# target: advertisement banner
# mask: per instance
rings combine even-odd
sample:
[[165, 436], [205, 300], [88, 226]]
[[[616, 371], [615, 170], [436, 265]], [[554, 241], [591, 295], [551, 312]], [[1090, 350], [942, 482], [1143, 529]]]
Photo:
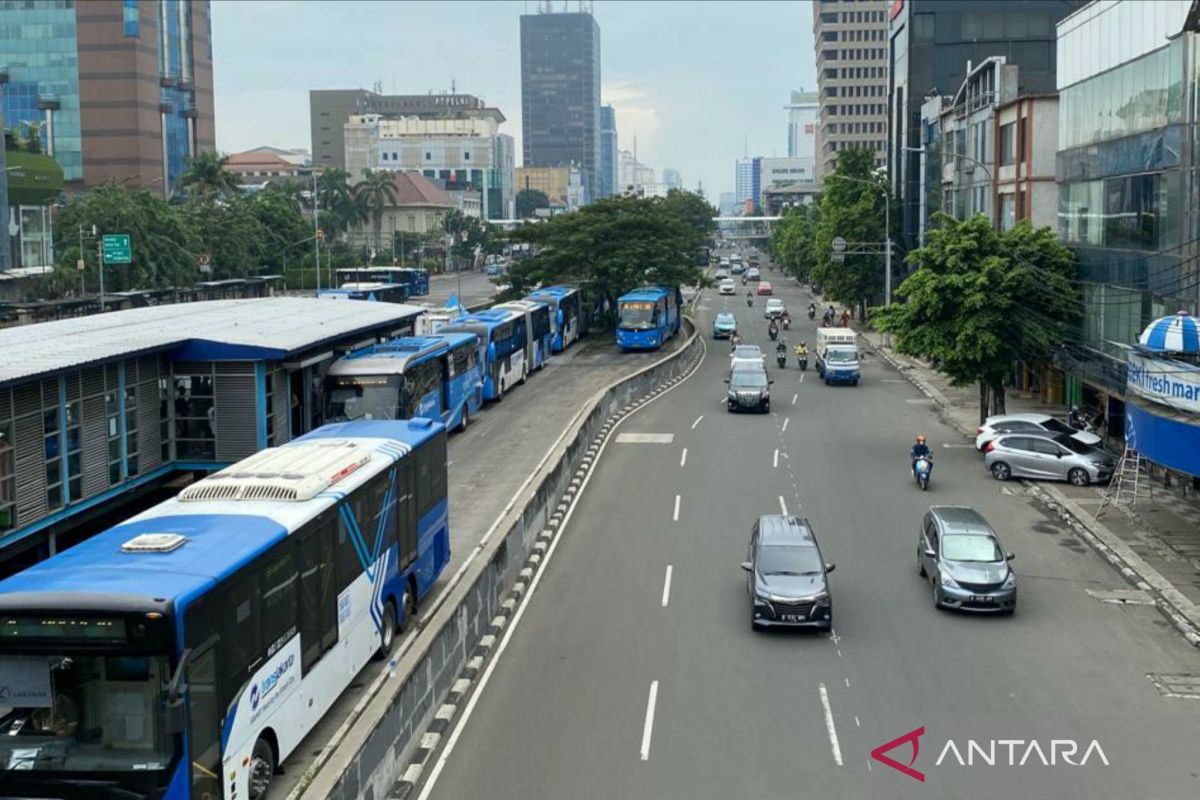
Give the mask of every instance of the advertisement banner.
[[1127, 388], [1129, 392], [1173, 408], [1200, 415], [1200, 369], [1181, 362], [1153, 359], [1131, 351], [1128, 355], [1128, 373]]

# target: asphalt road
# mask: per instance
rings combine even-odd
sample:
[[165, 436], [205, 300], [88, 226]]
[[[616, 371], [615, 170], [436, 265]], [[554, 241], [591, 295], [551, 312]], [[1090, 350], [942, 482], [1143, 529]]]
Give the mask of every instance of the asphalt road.
[[[496, 287], [482, 271], [464, 271], [461, 276], [461, 291], [460, 302], [466, 307], [491, 300], [495, 294]], [[451, 296], [459, 293], [459, 276], [454, 273], [430, 276], [430, 292], [428, 296], [413, 299], [418, 302], [428, 303], [437, 306], [443, 305]]]
[[[811, 371], [773, 369], [772, 415], [729, 415], [722, 406], [729, 345], [710, 341], [706, 361], [693, 377], [626, 420], [617, 432], [672, 434], [669, 445], [610, 442], [497, 660], [451, 734], [420, 797], [456, 800], [727, 798], [1200, 798], [1195, 748], [1200, 738], [1199, 701], [1161, 696], [1147, 674], [1200, 674], [1200, 657], [1148, 606], [1103, 604], [1086, 590], [1125, 588], [1124, 580], [1015, 484], [997, 484], [985, 474], [979, 456], [937, 419], [929, 403], [882, 361], [867, 359], [860, 387], [825, 387]], [[781, 510], [809, 517], [833, 572], [834, 634], [752, 632], [742, 562], [755, 516]], [[1019, 574], [1019, 609], [1014, 617], [980, 617], [936, 610], [915, 566], [917, 524], [928, 504], [975, 505], [997, 528]], [[872, 749], [923, 725], [915, 768], [926, 776], [922, 783], [869, 758]], [[700, 323], [728, 304], [751, 341], [768, 348], [759, 299], [750, 313], [741, 295], [727, 301], [709, 294]], [[916, 432], [927, 433], [937, 455], [931, 488], [924, 494], [911, 481], [907, 451]], [[1096, 739], [1110, 767], [1093, 750], [1085, 766], [1044, 766], [1035, 751], [1019, 765], [1033, 739], [1050, 759], [1053, 739], [1077, 739], [1076, 763]], [[816, 338], [803, 310], [810, 297], [794, 284], [781, 292], [801, 325], [788, 338]], [[943, 752], [949, 739], [967, 760], [971, 740], [990, 750], [990, 740], [1022, 740], [1020, 745], [997, 744], [995, 766], [974, 753], [971, 767]], [[906, 744], [888, 754], [905, 765], [913, 754]]]

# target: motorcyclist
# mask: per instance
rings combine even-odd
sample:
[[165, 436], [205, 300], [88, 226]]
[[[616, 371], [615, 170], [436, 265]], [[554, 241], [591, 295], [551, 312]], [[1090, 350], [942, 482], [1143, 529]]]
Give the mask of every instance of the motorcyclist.
[[802, 341], [794, 347], [794, 351], [795, 355], [799, 358], [803, 358], [807, 357], [808, 353], [806, 342]]
[[1081, 429], [1084, 427], [1083, 420], [1078, 407], [1074, 405], [1069, 409], [1068, 416], [1068, 423], [1072, 428]]
[[746, 297], [747, 306], [752, 308], [753, 304], [754, 296], [752, 291], [748, 291]]
[[810, 319], [815, 319], [816, 308], [815, 303], [810, 303], [808, 307], [808, 315]]
[[923, 458], [931, 460], [931, 451], [926, 442], [926, 438], [924, 434], [916, 436], [916, 440], [910, 452], [912, 471], [916, 475], [916, 463], [918, 459]]
[[780, 337], [777, 343], [776, 350], [777, 353], [786, 353], [788, 349], [787, 341], [785, 337]]
[[778, 325], [775, 319], [771, 319], [768, 328], [768, 332], [769, 336], [773, 339], [778, 335], [779, 330]]

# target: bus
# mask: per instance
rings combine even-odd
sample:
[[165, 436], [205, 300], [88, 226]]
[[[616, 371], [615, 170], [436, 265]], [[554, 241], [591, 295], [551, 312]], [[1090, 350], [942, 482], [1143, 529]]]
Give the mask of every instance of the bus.
[[336, 289], [324, 289], [317, 291], [316, 296], [320, 298], [331, 299], [344, 299], [399, 303], [405, 303], [408, 299], [408, 290], [406, 286], [398, 284], [377, 282], [349, 282]]
[[326, 417], [327, 421], [408, 419], [422, 417], [438, 420], [452, 430], [465, 431], [473, 414], [482, 406], [483, 382], [478, 360], [476, 334], [450, 333], [444, 335], [399, 338], [353, 351], [334, 362], [325, 377]]
[[429, 295], [429, 275], [427, 270], [389, 266], [379, 266], [377, 267], [364, 267], [340, 268], [335, 271], [335, 279], [340, 287], [348, 283], [388, 283], [399, 284], [407, 287], [409, 297]]
[[552, 350], [553, 331], [551, 321], [549, 303], [525, 300], [518, 300], [492, 306], [496, 309], [516, 311], [524, 315], [526, 322], [526, 355], [530, 372], [542, 369], [550, 357]]
[[488, 309], [468, 315], [440, 328], [440, 334], [457, 333], [475, 334], [478, 338], [478, 361], [482, 367], [483, 381], [483, 397], [485, 401], [500, 401], [507, 390], [525, 381], [529, 366], [525, 356], [527, 329], [522, 311]]
[[541, 288], [525, 297], [525, 300], [548, 303], [552, 311], [552, 319], [554, 330], [552, 344], [553, 353], [563, 352], [567, 347], [585, 333], [587, 329], [581, 293], [577, 287], [558, 285]]
[[0, 669], [8, 689], [0, 717], [3, 796], [58, 798], [65, 800], [263, 798], [274, 774], [372, 657], [385, 657], [449, 560], [446, 432], [432, 420], [348, 422], [325, 426], [281, 447], [267, 449], [185, 488], [178, 496], [0, 582]]
[[638, 350], [654, 350], [660, 347], [680, 330], [682, 297], [678, 288], [653, 286], [636, 289], [618, 298], [618, 323], [616, 331], [616, 342], [623, 351]]

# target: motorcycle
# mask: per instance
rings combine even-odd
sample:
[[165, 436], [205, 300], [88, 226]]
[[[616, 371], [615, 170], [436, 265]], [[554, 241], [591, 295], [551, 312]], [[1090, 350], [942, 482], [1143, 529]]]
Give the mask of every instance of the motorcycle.
[[811, 320], [815, 319], [815, 309], [811, 308], [808, 311], [808, 318]]
[[748, 308], [752, 307], [753, 305], [753, 298], [748, 296], [746, 300]]
[[798, 356], [799, 367], [801, 371], [806, 371], [808, 364], [808, 355]]
[[785, 331], [790, 329], [790, 318], [786, 316], [781, 318], [782, 327]]
[[777, 351], [777, 364], [780, 369], [786, 368], [787, 359], [786, 351]]
[[771, 341], [776, 341], [778, 336], [778, 330], [775, 326], [768, 329], [768, 334]]
[[932, 468], [932, 458], [929, 456], [921, 456], [916, 459], [914, 463], [914, 475], [917, 482], [923, 491], [927, 491]]

